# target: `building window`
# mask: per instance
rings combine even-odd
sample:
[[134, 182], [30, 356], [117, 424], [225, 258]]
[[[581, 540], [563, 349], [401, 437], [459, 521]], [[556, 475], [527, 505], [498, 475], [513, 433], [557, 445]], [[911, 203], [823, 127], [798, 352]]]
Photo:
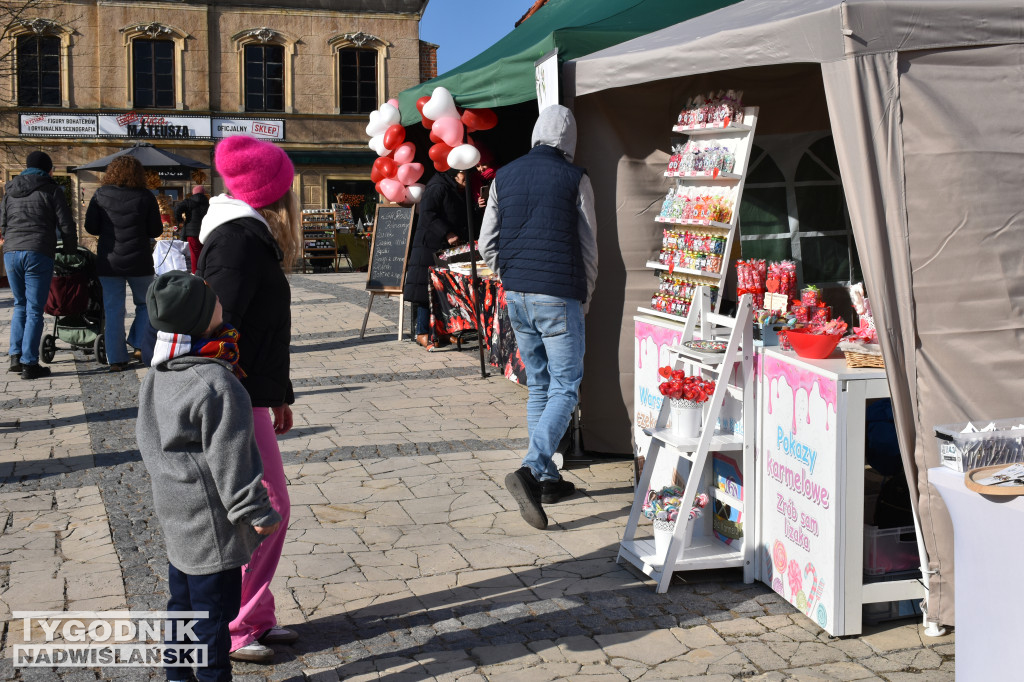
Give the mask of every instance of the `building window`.
[[284, 112], [284, 48], [280, 45], [271, 45], [251, 44], [244, 47], [245, 89], [245, 110], [251, 112]]
[[340, 114], [368, 114], [378, 107], [378, 70], [377, 65], [378, 51], [374, 49], [363, 49], [339, 49], [340, 100]]
[[61, 106], [60, 38], [53, 36], [22, 35], [17, 37], [17, 100], [19, 106]]
[[168, 40], [151, 40], [137, 39], [132, 42], [133, 70], [133, 106], [140, 108], [173, 108], [175, 104], [175, 75], [174, 71], [175, 51], [174, 41]]

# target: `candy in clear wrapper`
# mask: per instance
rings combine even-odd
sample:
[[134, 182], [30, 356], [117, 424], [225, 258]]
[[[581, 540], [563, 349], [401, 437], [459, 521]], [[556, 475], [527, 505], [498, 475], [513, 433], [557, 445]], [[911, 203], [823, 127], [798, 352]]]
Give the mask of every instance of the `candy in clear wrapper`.
[[810, 308], [820, 305], [820, 293], [818, 287], [812, 286], [808, 286], [801, 290], [800, 300], [803, 305]]

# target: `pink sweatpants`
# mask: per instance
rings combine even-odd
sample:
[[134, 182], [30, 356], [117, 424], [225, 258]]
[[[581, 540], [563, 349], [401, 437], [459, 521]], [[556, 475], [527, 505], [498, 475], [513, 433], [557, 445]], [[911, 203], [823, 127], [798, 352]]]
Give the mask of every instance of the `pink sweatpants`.
[[243, 567], [241, 605], [238, 615], [230, 624], [231, 644], [232, 651], [252, 643], [277, 624], [274, 598], [269, 588], [280, 559], [290, 516], [290, 503], [282, 459], [273, 427], [272, 414], [269, 408], [257, 408], [253, 407], [255, 438], [260, 452], [264, 470], [263, 483], [267, 490], [272, 507], [279, 513], [282, 519], [279, 530], [264, 539], [253, 554], [248, 564]]

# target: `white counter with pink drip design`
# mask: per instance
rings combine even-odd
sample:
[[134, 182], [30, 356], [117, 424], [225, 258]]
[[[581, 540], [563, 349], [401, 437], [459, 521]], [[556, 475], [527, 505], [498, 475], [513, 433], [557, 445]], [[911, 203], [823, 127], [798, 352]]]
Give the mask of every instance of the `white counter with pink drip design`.
[[764, 348], [758, 357], [758, 436], [757, 440], [761, 579], [830, 634], [837, 636], [861, 633], [862, 604], [924, 597], [924, 587], [919, 579], [864, 584], [863, 568], [864, 478], [865, 401], [890, 395], [884, 369], [848, 367], [841, 353], [824, 360], [809, 360], [775, 348]]

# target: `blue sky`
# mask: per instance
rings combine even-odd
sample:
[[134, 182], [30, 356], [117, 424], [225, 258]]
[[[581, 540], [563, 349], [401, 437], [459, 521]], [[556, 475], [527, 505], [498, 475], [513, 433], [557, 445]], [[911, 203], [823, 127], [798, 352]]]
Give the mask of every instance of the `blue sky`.
[[534, 0], [430, 0], [420, 24], [420, 39], [440, 46], [438, 50], [438, 74], [440, 75], [474, 57], [514, 29], [516, 21], [534, 4]]

